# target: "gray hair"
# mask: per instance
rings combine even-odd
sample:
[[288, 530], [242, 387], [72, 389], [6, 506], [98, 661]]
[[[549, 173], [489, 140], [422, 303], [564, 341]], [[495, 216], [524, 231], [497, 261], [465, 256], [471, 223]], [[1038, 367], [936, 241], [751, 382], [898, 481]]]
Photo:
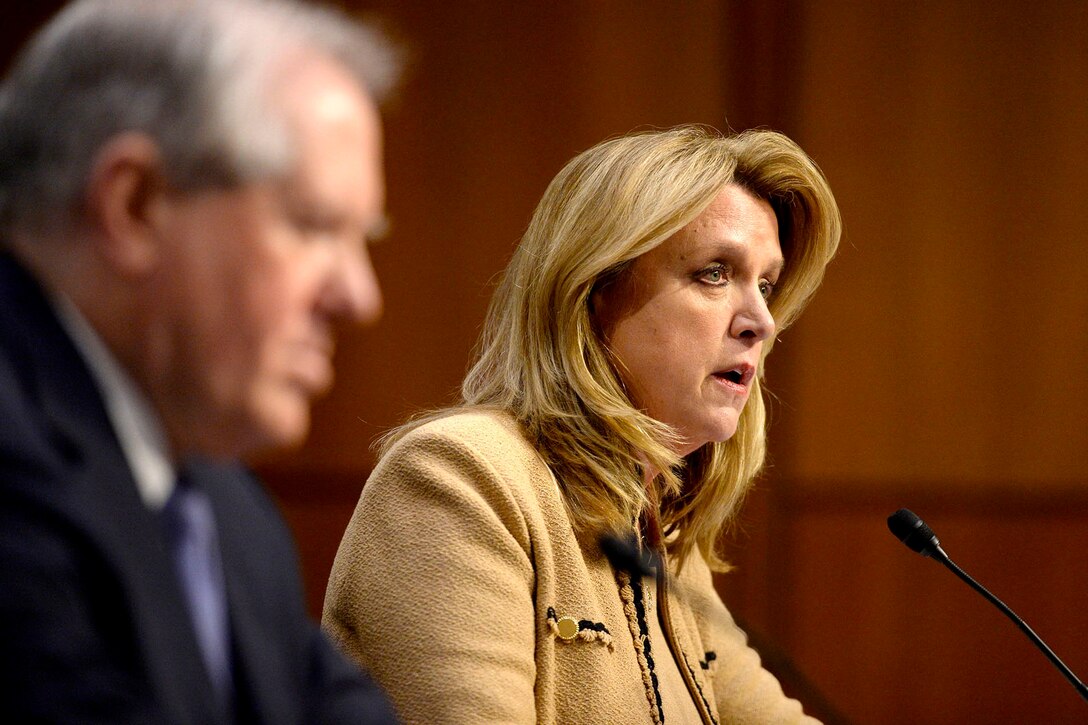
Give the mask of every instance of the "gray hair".
[[291, 163], [294, 151], [281, 111], [270, 100], [268, 90], [278, 63], [289, 62], [292, 53], [315, 52], [337, 60], [377, 102], [391, 90], [400, 69], [396, 51], [379, 30], [331, 8], [289, 0], [76, 0], [47, 25], [26, 48], [0, 89], [0, 233], [64, 230], [78, 218], [82, 197], [96, 154], [109, 139], [125, 131], [145, 132], [159, 144], [169, 182], [181, 189], [228, 187], [282, 173]]

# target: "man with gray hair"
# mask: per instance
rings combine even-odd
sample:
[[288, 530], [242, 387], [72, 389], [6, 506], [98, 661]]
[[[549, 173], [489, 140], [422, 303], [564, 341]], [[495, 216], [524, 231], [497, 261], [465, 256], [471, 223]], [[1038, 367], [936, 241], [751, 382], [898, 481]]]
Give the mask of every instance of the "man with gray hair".
[[383, 695], [333, 648], [305, 612], [292, 541], [274, 507], [236, 459], [243, 454], [299, 443], [308, 431], [310, 401], [330, 385], [334, 322], [376, 320], [382, 302], [365, 244], [380, 226], [384, 206], [379, 115], [376, 106], [397, 75], [394, 54], [378, 32], [331, 9], [289, 0], [79, 0], [62, 11], [26, 48], [0, 90], [0, 711], [14, 721], [200, 723], [388, 722], [393, 718]]

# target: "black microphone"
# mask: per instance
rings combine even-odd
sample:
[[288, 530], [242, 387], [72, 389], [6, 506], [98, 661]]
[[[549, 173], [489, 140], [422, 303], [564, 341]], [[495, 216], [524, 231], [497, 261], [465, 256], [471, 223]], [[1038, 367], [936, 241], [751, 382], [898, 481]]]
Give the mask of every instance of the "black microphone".
[[1088, 688], [1057, 656], [1030, 627], [1005, 604], [977, 582], [951, 560], [940, 546], [940, 542], [929, 526], [910, 510], [903, 508], [888, 517], [888, 526], [893, 534], [914, 551], [940, 562], [988, 600], [1017, 625], [1059, 670], [1085, 700], [1088, 700]]
[[598, 542], [602, 551], [614, 569], [628, 573], [634, 579], [640, 579], [644, 577], [654, 576], [661, 567], [659, 559], [653, 551], [648, 548], [640, 546], [638, 539], [633, 532], [623, 534], [611, 533], [602, 535]]

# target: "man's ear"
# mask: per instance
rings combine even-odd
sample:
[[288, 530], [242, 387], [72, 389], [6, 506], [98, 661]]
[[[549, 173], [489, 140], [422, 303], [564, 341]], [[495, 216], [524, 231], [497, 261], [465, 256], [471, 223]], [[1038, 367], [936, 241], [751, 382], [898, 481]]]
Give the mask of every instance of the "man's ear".
[[152, 270], [159, 261], [160, 242], [156, 220], [167, 190], [161, 153], [156, 142], [145, 134], [127, 131], [112, 138], [99, 151], [92, 166], [86, 194], [87, 217], [94, 231], [93, 243], [96, 250], [108, 264], [122, 274], [140, 276]]

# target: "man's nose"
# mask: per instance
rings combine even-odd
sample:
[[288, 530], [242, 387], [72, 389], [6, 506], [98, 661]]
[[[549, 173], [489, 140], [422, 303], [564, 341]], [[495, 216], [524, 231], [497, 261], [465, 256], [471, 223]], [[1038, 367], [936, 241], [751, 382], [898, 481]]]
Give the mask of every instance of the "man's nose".
[[382, 296], [376, 273], [373, 266], [367, 246], [363, 244], [346, 248], [345, 253], [334, 261], [325, 301], [326, 310], [334, 316], [354, 322], [365, 324], [372, 324], [380, 318], [382, 311]]

